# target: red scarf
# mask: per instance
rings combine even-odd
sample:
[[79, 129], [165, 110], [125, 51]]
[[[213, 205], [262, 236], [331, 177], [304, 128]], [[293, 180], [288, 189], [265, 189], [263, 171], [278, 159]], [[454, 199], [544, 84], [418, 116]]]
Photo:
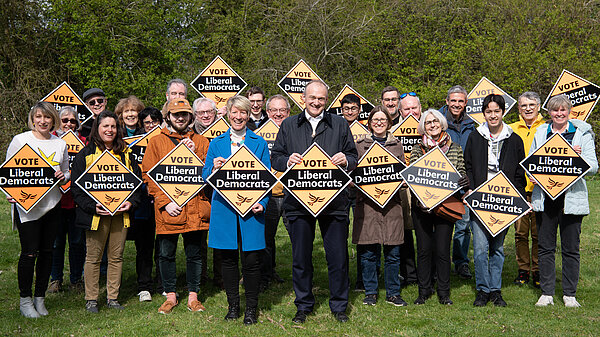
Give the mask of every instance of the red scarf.
[[441, 150], [446, 154], [451, 144], [452, 143], [451, 138], [445, 131], [442, 131], [437, 141], [434, 140], [426, 134], [425, 133], [422, 137], [422, 142], [423, 146], [427, 148], [427, 150], [429, 150], [437, 146], [439, 146]]

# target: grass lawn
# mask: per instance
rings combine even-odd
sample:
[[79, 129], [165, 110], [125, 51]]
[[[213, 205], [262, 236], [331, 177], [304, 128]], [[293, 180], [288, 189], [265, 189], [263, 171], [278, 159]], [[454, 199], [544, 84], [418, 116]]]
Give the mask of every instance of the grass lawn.
[[[286, 279], [285, 283], [273, 286], [259, 297], [260, 314], [258, 325], [244, 327], [241, 319], [235, 322], [225, 322], [223, 318], [227, 310], [225, 293], [209, 285], [203, 286], [200, 297], [208, 310], [202, 313], [190, 313], [184, 305], [177, 306], [171, 315], [159, 315], [157, 310], [163, 300], [162, 296], [154, 294], [152, 303], [140, 303], [136, 294], [135, 247], [132, 241], [127, 241], [120, 301], [127, 309], [121, 312], [108, 311], [103, 304], [98, 315], [88, 314], [84, 309], [84, 293], [64, 292], [47, 296], [47, 306], [51, 315], [40, 319], [25, 319], [20, 315], [17, 279], [17, 264], [20, 248], [17, 231], [11, 231], [9, 206], [5, 201], [0, 201], [0, 281], [0, 335], [45, 335], [95, 336], [118, 335], [153, 336], [210, 335], [214, 336], [339, 335], [355, 336], [476, 335], [596, 335], [600, 334], [600, 228], [600, 181], [589, 181], [591, 214], [584, 218], [581, 239], [581, 271], [577, 297], [583, 308], [567, 309], [562, 303], [560, 255], [557, 255], [557, 291], [554, 306], [543, 308], [533, 306], [541, 292], [531, 286], [518, 287], [511, 283], [518, 272], [514, 254], [514, 231], [512, 227], [506, 237], [505, 248], [506, 259], [503, 276], [503, 295], [508, 304], [507, 308], [497, 308], [490, 304], [484, 308], [475, 308], [472, 304], [475, 297], [474, 280], [464, 281], [452, 274], [451, 295], [454, 306], [441, 306], [435, 296], [423, 306], [412, 305], [417, 295], [417, 285], [403, 289], [402, 295], [411, 305], [404, 308], [395, 307], [384, 302], [385, 290], [380, 288], [380, 300], [375, 308], [362, 305], [363, 293], [351, 292], [349, 310], [350, 322], [341, 325], [329, 314], [327, 272], [320, 234], [316, 238], [314, 255], [315, 269], [314, 290], [317, 300], [315, 311], [301, 327], [290, 322], [296, 310], [293, 302], [294, 298], [291, 281], [291, 246], [285, 229], [280, 225], [277, 238], [279, 274]], [[185, 303], [184, 253], [181, 247], [178, 251], [178, 289]], [[350, 274], [352, 286], [355, 279], [356, 249], [350, 244]], [[101, 286], [101, 299], [105, 295], [105, 287]]]

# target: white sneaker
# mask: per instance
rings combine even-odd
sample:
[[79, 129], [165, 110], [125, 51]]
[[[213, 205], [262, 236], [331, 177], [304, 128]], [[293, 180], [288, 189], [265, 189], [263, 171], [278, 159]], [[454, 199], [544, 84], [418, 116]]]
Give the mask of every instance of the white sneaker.
[[546, 295], [541, 295], [536, 304], [534, 305], [537, 306], [541, 307], [543, 306], [554, 305], [553, 298], [552, 296]]
[[140, 303], [141, 302], [148, 302], [152, 301], [152, 299], [151, 294], [147, 291], [142, 291], [138, 293]]
[[566, 307], [574, 308], [581, 307], [581, 306], [578, 302], [574, 296], [563, 296], [563, 301]]

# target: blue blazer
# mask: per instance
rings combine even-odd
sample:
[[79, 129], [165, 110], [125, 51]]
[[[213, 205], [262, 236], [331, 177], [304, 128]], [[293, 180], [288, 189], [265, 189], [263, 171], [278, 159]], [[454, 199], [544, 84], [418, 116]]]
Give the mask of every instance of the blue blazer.
[[[265, 248], [265, 238], [264, 234], [265, 226], [264, 210], [261, 214], [255, 214], [251, 211], [244, 217], [240, 216], [227, 202], [218, 192], [214, 191], [212, 196], [211, 211], [208, 246], [212, 248], [221, 249], [238, 249], [237, 223], [239, 218], [240, 229], [242, 241], [242, 251], [249, 251], [260, 250]], [[230, 130], [213, 139], [210, 143], [202, 175], [205, 180], [209, 177], [212, 172], [214, 158], [221, 157], [226, 158], [230, 157], [231, 153]], [[267, 168], [271, 169], [270, 156], [266, 140], [247, 129], [244, 143], [263, 163]], [[266, 209], [270, 193], [259, 202], [266, 211]]]

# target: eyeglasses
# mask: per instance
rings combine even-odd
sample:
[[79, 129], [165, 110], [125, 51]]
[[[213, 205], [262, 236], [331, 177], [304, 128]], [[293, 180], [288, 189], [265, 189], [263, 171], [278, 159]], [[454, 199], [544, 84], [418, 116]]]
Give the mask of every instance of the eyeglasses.
[[440, 121], [436, 119], [432, 119], [434, 120], [426, 121], [424, 122], [425, 126], [429, 126], [435, 124], [440, 124]]
[[411, 92], [401, 94], [400, 97], [400, 99], [404, 99], [407, 95], [414, 97], [417, 97], [417, 94], [416, 93], [411, 91]]
[[398, 97], [395, 97], [391, 98], [384, 98], [383, 101], [386, 102], [394, 102], [399, 100], [399, 98]]
[[152, 120], [150, 121], [145, 121], [142, 123], [146, 126], [156, 125], [158, 124], [158, 120]]
[[210, 115], [215, 113], [216, 111], [213, 109], [209, 109], [211, 110], [199, 110], [195, 111], [195, 115], [196, 114], [201, 116], [202, 115]]
[[387, 122], [387, 119], [385, 118], [375, 118], [371, 120], [372, 124], [382, 124]]
[[263, 104], [261, 103], [265, 100], [250, 100], [250, 101], [252, 105], [257, 104]]
[[281, 108], [279, 109], [270, 109], [268, 110], [272, 113], [275, 113], [280, 112], [278, 113], [284, 114], [288, 112], [288, 109], [286, 108]]
[[104, 103], [105, 101], [105, 99], [103, 98], [96, 98], [98, 99], [93, 99], [88, 102], [89, 105], [100, 105]]
[[61, 119], [62, 123], [65, 124], [66, 124], [70, 122], [72, 124], [77, 124], [77, 120], [73, 118], [72, 119], [66, 118]]
[[355, 106], [351, 106], [353, 107], [345, 107], [341, 109], [345, 112], [349, 112], [350, 111], [355, 112], [359, 111], [359, 107]]

